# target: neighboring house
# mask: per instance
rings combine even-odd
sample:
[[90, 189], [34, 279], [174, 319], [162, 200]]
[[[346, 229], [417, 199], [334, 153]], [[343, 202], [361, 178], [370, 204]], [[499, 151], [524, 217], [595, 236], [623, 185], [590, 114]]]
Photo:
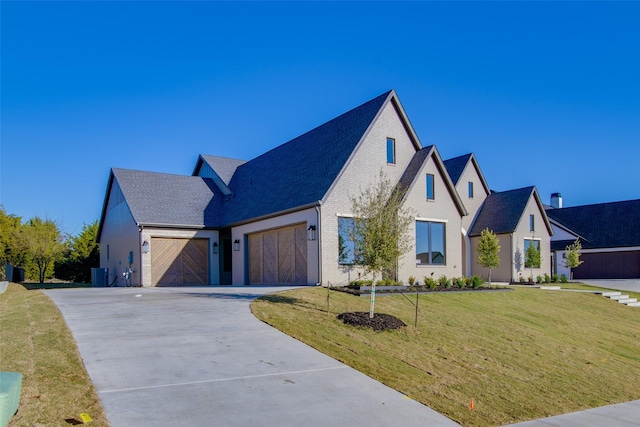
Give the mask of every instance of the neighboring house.
[[472, 265], [477, 258], [477, 254], [471, 252], [471, 248], [469, 232], [484, 202], [491, 192], [487, 183], [482, 173], [474, 154], [470, 153], [465, 155], [443, 161], [453, 183], [465, 206], [469, 214], [462, 218], [462, 245], [463, 275], [469, 276], [473, 270]]
[[[484, 268], [477, 263], [477, 250], [481, 232], [486, 228], [492, 231], [497, 235], [500, 246], [500, 266], [492, 270], [492, 280], [505, 282], [518, 281], [521, 277], [528, 278], [551, 273], [550, 250], [550, 237], [553, 233], [552, 229], [537, 191], [534, 186], [520, 189], [500, 192], [494, 192], [487, 196], [478, 213], [469, 232], [472, 259], [471, 264], [471, 274], [484, 277], [488, 276], [488, 269]], [[525, 261], [525, 253], [530, 245], [535, 245], [540, 252], [540, 266], [528, 266]]]
[[583, 264], [573, 270], [573, 279], [615, 279], [640, 278], [640, 217], [640, 200], [625, 201], [570, 207], [565, 208], [548, 206], [547, 213], [554, 231], [551, 245], [554, 271], [570, 278], [570, 273], [564, 262], [566, 247], [579, 239], [583, 248], [581, 258]]
[[[395, 92], [389, 91], [318, 127], [249, 161], [205, 155], [199, 155], [192, 176], [118, 169], [111, 169], [98, 232], [102, 267], [109, 269], [109, 283], [149, 286], [178, 285], [328, 284], [343, 286], [363, 273], [354, 263], [357, 253], [344, 230], [353, 219], [351, 198], [378, 180], [380, 171], [403, 192], [405, 206], [416, 214], [411, 228], [413, 249], [400, 259], [394, 272], [387, 272], [405, 282], [411, 275], [421, 282], [424, 277], [458, 276], [476, 273], [473, 231], [481, 218], [501, 217], [493, 202], [510, 192], [491, 194], [473, 154], [443, 162], [435, 146], [422, 146]], [[535, 190], [530, 189], [523, 202], [517, 198], [509, 201], [522, 204], [511, 208], [519, 221], [508, 230], [495, 220], [486, 224], [503, 227], [493, 231], [512, 235], [512, 246], [503, 244], [503, 251], [512, 253], [527, 240], [542, 241], [543, 265], [533, 272], [548, 270], [548, 224]], [[524, 229], [529, 214], [535, 215], [538, 229], [534, 233]], [[520, 271], [511, 274], [493, 275], [502, 280], [515, 279]]]

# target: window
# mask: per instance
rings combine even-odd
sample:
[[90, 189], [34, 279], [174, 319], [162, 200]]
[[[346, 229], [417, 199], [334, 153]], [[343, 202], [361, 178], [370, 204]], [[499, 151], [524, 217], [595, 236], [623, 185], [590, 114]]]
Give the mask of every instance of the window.
[[540, 240], [535, 239], [524, 239], [524, 248], [525, 268], [539, 268], [540, 266], [540, 256], [538, 256], [538, 261], [533, 267], [530, 263], [526, 262], [527, 258], [526, 255], [528, 248], [532, 245], [535, 247], [539, 254], [540, 254]]
[[474, 189], [473, 186], [473, 182], [468, 182], [468, 196], [469, 198], [473, 198], [474, 195], [473, 194]]
[[445, 244], [445, 223], [422, 221], [416, 221], [416, 264], [445, 265], [446, 261]]
[[395, 164], [396, 162], [395, 144], [395, 140], [392, 138], [387, 138], [387, 163], [390, 164]]
[[532, 213], [530, 216], [530, 231], [535, 231], [535, 221], [534, 216]]
[[354, 219], [352, 218], [338, 217], [338, 235], [339, 265], [351, 265], [355, 264], [357, 255], [355, 242], [351, 239], [350, 235], [354, 225]]
[[106, 248], [106, 259], [109, 260], [110, 258], [110, 247], [107, 243]]
[[434, 200], [434, 175], [430, 174], [426, 174], [426, 196], [427, 200]]

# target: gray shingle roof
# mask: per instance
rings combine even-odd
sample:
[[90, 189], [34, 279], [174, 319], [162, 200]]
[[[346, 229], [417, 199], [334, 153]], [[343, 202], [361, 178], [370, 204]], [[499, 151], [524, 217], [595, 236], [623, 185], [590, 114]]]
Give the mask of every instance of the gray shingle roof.
[[[211, 155], [201, 154], [200, 157], [205, 162], [214, 170], [226, 185], [228, 185], [233, 175], [238, 167], [247, 162], [244, 160], [236, 159]], [[197, 176], [200, 165], [199, 161], [193, 174]]]
[[556, 209], [551, 208], [546, 211], [547, 216], [587, 239], [582, 241], [583, 249], [640, 246], [640, 199], [634, 200], [579, 206]]
[[454, 185], [458, 185], [457, 184], [467, 164], [472, 157], [472, 153], [471, 153], [460, 156], [446, 160], [443, 162], [450, 177]]
[[469, 236], [476, 236], [481, 234], [482, 230], [488, 228], [497, 234], [508, 233], [515, 231], [529, 199], [534, 191], [536, 187], [527, 187], [519, 189], [492, 193], [486, 198], [480, 211], [469, 232]]
[[112, 173], [114, 178], [120, 187], [136, 222], [143, 225], [176, 225], [188, 227], [214, 227], [220, 225], [217, 216], [220, 211], [221, 194], [211, 179], [199, 177], [113, 168]]
[[434, 149], [433, 145], [424, 147], [415, 153], [404, 172], [400, 179], [398, 183], [399, 190], [403, 192], [406, 192], [414, 181], [417, 175], [421, 169], [424, 163]]
[[223, 222], [228, 225], [263, 216], [315, 203], [323, 198], [374, 119], [393, 91], [389, 91], [342, 115], [262, 155], [239, 166], [229, 183], [233, 195], [225, 204]]

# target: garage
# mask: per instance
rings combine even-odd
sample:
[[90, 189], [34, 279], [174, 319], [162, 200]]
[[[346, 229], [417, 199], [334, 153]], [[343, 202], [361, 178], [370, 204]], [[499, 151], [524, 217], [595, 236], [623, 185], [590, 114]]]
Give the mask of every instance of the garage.
[[249, 280], [250, 284], [273, 285], [307, 285], [307, 241], [305, 223], [297, 225], [252, 234], [248, 235], [248, 251]]
[[581, 259], [584, 263], [573, 270], [573, 275], [574, 279], [619, 279], [640, 278], [640, 251], [619, 251], [615, 252], [581, 253]]
[[151, 249], [152, 260], [151, 277], [153, 287], [154, 286], [209, 285], [208, 239], [196, 238], [192, 239], [174, 238], [152, 238]]

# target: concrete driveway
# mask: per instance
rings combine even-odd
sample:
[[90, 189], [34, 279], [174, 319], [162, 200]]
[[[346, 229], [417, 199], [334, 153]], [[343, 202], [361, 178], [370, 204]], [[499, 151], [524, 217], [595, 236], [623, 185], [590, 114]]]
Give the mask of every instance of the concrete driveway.
[[46, 292], [61, 310], [76, 340], [87, 370], [105, 408], [107, 417], [112, 426], [327, 426], [334, 425], [367, 426], [455, 426], [453, 421], [257, 320], [250, 312], [249, 304], [254, 298], [278, 288], [216, 288], [103, 288], [56, 290]]
[[625, 292], [640, 292], [640, 279], [586, 279], [582, 280], [577, 280], [589, 285], [606, 288], [613, 289]]

